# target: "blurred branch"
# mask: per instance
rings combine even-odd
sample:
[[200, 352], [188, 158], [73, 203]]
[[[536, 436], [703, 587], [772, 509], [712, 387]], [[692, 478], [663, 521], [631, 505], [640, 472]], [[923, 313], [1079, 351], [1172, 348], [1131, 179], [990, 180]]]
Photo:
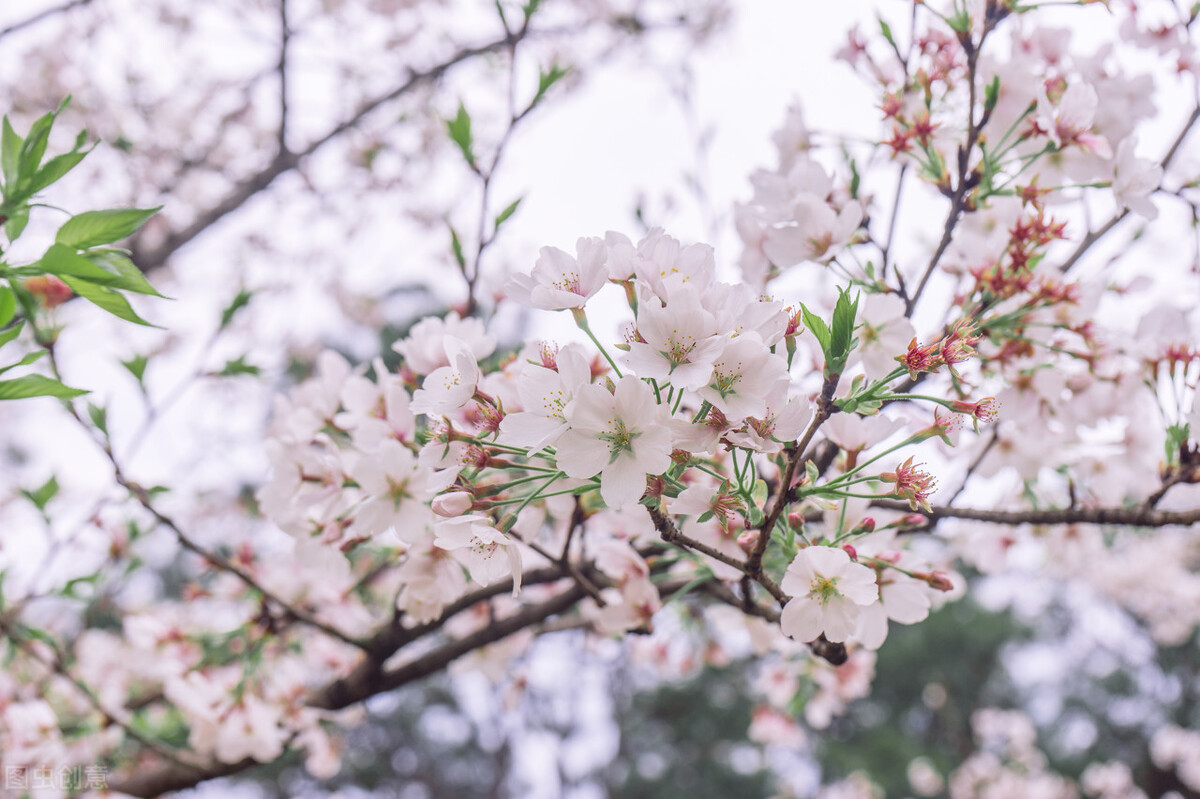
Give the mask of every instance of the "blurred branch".
[[70, 11], [75, 8], [90, 4], [93, 0], [72, 0], [60, 6], [49, 8], [26, 19], [8, 26], [0, 30], [0, 38], [36, 24], [54, 16]]
[[[1200, 509], [1184, 511], [1166, 511], [1143, 507], [1105, 508], [1101, 507], [1012, 511], [933, 506], [930, 511], [922, 514], [932, 521], [948, 518], [957, 518], [1006, 525], [1033, 524], [1046, 525], [1082, 523], [1087, 524], [1157, 527], [1176, 525], [1189, 526], [1200, 522]], [[889, 500], [876, 500], [871, 505], [888, 509], [912, 512], [909, 503]]]
[[[1088, 233], [1073, 252], [1059, 267], [1059, 271], [1064, 274], [1071, 270], [1084, 255], [1102, 238], [1130, 214], [1129, 208], [1125, 208], [1111, 218], [1099, 228]], [[1159, 164], [1165, 171], [1173, 161], [1187, 137], [1200, 119], [1200, 103], [1192, 111], [1170, 148]]]

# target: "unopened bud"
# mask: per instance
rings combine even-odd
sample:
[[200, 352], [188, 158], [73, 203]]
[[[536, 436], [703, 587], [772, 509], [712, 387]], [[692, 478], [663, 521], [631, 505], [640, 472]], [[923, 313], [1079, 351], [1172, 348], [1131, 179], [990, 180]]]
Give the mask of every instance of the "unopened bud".
[[847, 544], [842, 545], [842, 549], [849, 555], [852, 560], [857, 562], [858, 558], [856, 549], [851, 545]]
[[927, 522], [927, 517], [921, 514], [915, 513], [905, 514], [900, 523], [904, 526], [924, 526]]
[[864, 517], [856, 527], [852, 530], [852, 534], [864, 534], [873, 532], [876, 528], [876, 523], [873, 517]]
[[949, 576], [943, 572], [935, 571], [925, 576], [925, 581], [933, 588], [945, 592], [953, 590], [954, 586]]
[[802, 530], [805, 524], [803, 516], [801, 513], [792, 512], [788, 514], [787, 519], [790, 527], [795, 530]]
[[756, 546], [759, 539], [760, 532], [756, 529], [747, 529], [737, 537], [737, 543], [740, 548], [748, 554], [752, 552]]
[[435, 514], [447, 518], [453, 518], [461, 516], [471, 509], [474, 499], [470, 493], [463, 491], [452, 491], [435, 497], [432, 502], [432, 509]]

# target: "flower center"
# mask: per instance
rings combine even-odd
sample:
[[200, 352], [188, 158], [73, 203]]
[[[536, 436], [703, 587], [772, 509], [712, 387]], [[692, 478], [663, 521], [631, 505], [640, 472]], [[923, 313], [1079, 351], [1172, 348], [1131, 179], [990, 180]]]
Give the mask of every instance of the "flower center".
[[827, 578], [818, 574], [812, 582], [808, 597], [824, 605], [828, 604], [832, 599], [841, 598], [842, 594], [837, 590], [837, 577]]
[[640, 433], [629, 430], [621, 419], [615, 418], [609, 421], [609, 430], [598, 435], [599, 440], [609, 443], [610, 455], [614, 458], [623, 452], [632, 450], [632, 442]]

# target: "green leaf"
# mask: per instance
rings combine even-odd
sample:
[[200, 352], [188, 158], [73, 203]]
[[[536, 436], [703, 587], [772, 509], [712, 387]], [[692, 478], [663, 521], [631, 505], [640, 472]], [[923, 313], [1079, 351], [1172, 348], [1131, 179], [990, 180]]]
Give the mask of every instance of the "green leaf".
[[539, 80], [538, 89], [529, 106], [532, 107], [542, 100], [547, 91], [556, 83], [568, 74], [571, 70], [554, 63], [548, 72], [539, 72]]
[[54, 244], [49, 247], [41, 259], [33, 265], [41, 270], [60, 277], [68, 276], [82, 278], [107, 286], [115, 276], [85, 257], [77, 253], [72, 249], [62, 244]]
[[112, 277], [107, 281], [97, 281], [114, 288], [157, 297], [169, 300], [148, 282], [145, 276], [122, 251], [109, 249], [88, 250], [84, 255], [91, 262], [105, 269]]
[[823, 320], [813, 314], [801, 302], [801, 311], [805, 326], [817, 339], [822, 349], [827, 358], [830, 345], [830, 332], [828, 327]]
[[28, 375], [22, 377], [9, 380], [0, 381], [0, 400], [10, 400], [46, 396], [65, 398], [73, 397], [88, 393], [86, 390], [71, 388], [57, 381], [41, 375]]
[[541, 4], [541, 0], [529, 0], [522, 8], [522, 12], [527, 23], [533, 15], [537, 11]]
[[754, 503], [760, 506], [765, 504], [768, 494], [768, 486], [763, 479], [756, 480], [751, 493], [751, 498]]
[[523, 198], [518, 198], [500, 212], [495, 219], [494, 230], [499, 230], [500, 226], [514, 214]]
[[149, 360], [147, 356], [139, 354], [126, 361], [121, 361], [121, 363], [135, 378], [139, 384], [143, 382], [144, 378], [144, 373]]
[[86, 249], [100, 245], [109, 244], [126, 238], [136, 231], [152, 216], [160, 210], [160, 206], [152, 209], [113, 209], [84, 212], [73, 217], [60, 228], [56, 236], [56, 242], [76, 249]]
[[220, 376], [225, 376], [248, 375], [257, 376], [261, 374], [261, 369], [257, 366], [247, 363], [244, 355], [227, 362], [218, 374]]
[[465, 257], [461, 241], [452, 224], [450, 227], [452, 251], [455, 259], [460, 269], [465, 271], [466, 267]]
[[807, 478], [810, 485], [815, 485], [820, 475], [817, 466], [812, 460], [808, 460], [805, 465]]
[[1000, 86], [1000, 80], [997, 74], [985, 89], [985, 98], [984, 105], [985, 113], [990, 113], [997, 105]]
[[28, 205], [23, 205], [13, 211], [10, 217], [4, 224], [4, 229], [5, 235], [10, 242], [15, 241], [23, 232], [28, 222], [30, 213]]
[[839, 297], [833, 312], [829, 353], [832, 360], [839, 364], [836, 368], [830, 367], [836, 372], [840, 372], [853, 345], [853, 334], [859, 299], [858, 295], [852, 302], [849, 297], [849, 292], [839, 290]]
[[0, 368], [0, 374], [22, 366], [28, 365], [37, 361], [47, 354], [46, 350], [42, 349], [27, 353], [17, 362]]
[[53, 157], [39, 170], [26, 190], [32, 195], [42, 190], [63, 177], [81, 161], [90, 151], [75, 151]]
[[857, 200], [861, 183], [861, 177], [855, 160], [852, 157], [849, 162], [851, 173], [851, 179], [849, 187], [850, 197]]
[[231, 322], [234, 317], [240, 310], [248, 305], [254, 293], [241, 287], [238, 292], [228, 306], [222, 311], [219, 329], [224, 330]]
[[0, 327], [7, 325], [11, 322], [15, 314], [16, 304], [15, 296], [12, 290], [6, 286], [0, 286]]
[[877, 17], [880, 27], [881, 33], [886, 41], [894, 47], [895, 47], [895, 41], [890, 27], [886, 21], [885, 21], [881, 15]]
[[6, 197], [13, 192], [17, 179], [20, 149], [24, 141], [15, 132], [7, 116], [4, 116], [2, 124], [2, 131], [0, 131], [0, 169], [3, 175], [5, 193]]
[[58, 111], [44, 114], [32, 124], [28, 135], [25, 139], [20, 152], [18, 167], [18, 183], [24, 182], [35, 174], [40, 164], [46, 148], [50, 131]]
[[132, 308], [126, 298], [117, 292], [107, 287], [82, 278], [76, 277], [63, 276], [62, 280], [77, 294], [110, 313], [120, 318], [134, 323], [151, 327], [156, 327], [139, 316]]
[[32, 491], [22, 489], [21, 493], [35, 505], [39, 511], [44, 511], [46, 506], [58, 493], [60, 488], [55, 476], [51, 476], [48, 481]]
[[102, 433], [106, 436], [108, 435], [107, 424], [107, 412], [105, 408], [89, 402], [87, 408], [89, 416], [94, 426]]
[[470, 117], [461, 101], [457, 113], [453, 119], [446, 119], [445, 123], [449, 137], [458, 146], [466, 161], [474, 169], [476, 164], [473, 149], [473, 142]]
[[23, 328], [24, 322], [22, 321], [13, 327], [0, 333], [0, 346], [6, 345], [17, 337]]

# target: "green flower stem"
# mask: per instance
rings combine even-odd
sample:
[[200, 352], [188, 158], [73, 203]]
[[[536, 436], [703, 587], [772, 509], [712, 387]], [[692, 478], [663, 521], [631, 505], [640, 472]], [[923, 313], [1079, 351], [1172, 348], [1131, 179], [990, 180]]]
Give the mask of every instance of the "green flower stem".
[[577, 325], [591, 340], [612, 368], [615, 375], [619, 378], [623, 377], [622, 372], [608, 352], [599, 341], [591, 329], [587, 321], [585, 312], [581, 309], [572, 309], [572, 314]]

